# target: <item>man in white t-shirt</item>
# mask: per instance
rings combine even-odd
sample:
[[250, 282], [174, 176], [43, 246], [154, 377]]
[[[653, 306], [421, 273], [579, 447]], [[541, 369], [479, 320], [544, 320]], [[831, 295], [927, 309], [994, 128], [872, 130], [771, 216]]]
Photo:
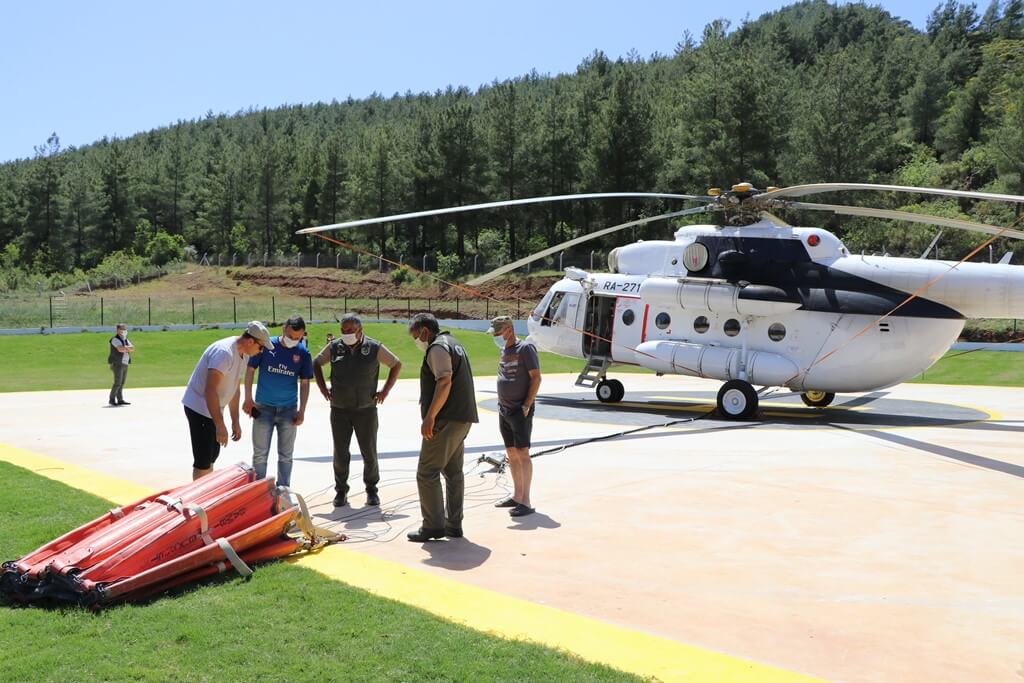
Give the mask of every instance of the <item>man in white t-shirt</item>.
[[256, 355], [263, 347], [272, 351], [273, 347], [267, 328], [260, 321], [251, 321], [241, 336], [218, 340], [207, 347], [193, 371], [182, 400], [189, 425], [193, 454], [193, 480], [210, 473], [222, 447], [228, 444], [228, 431], [223, 416], [223, 407], [228, 405], [231, 418], [231, 440], [238, 441], [241, 437], [241, 429], [239, 421], [240, 379], [244, 374], [250, 356]]

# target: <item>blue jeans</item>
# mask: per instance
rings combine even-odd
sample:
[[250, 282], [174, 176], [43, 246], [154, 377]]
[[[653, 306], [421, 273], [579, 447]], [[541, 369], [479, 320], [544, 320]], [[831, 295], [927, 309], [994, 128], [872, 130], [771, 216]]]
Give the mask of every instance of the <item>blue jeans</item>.
[[289, 486], [292, 467], [292, 458], [297, 428], [292, 421], [297, 412], [297, 406], [279, 407], [257, 403], [256, 407], [260, 416], [254, 419], [252, 429], [253, 451], [253, 466], [259, 479], [266, 478], [268, 459], [273, 431], [277, 428], [277, 451], [278, 455], [277, 478], [277, 486]]

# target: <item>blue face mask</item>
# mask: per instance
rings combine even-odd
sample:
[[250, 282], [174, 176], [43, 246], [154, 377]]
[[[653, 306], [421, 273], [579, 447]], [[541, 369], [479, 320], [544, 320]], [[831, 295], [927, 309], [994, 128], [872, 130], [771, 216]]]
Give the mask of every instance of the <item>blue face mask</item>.
[[501, 335], [497, 335], [495, 336], [491, 336], [496, 346], [499, 350], [504, 350], [506, 346], [506, 342], [505, 338]]

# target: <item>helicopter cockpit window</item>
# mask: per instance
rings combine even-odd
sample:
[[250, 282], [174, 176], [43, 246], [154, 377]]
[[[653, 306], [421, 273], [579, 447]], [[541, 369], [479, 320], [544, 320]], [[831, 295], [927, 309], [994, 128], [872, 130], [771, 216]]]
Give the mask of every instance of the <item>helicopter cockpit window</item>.
[[707, 332], [710, 328], [710, 324], [708, 318], [705, 316], [698, 316], [694, 321], [693, 325], [695, 332], [702, 334]]
[[565, 323], [568, 316], [568, 310], [571, 305], [577, 303], [580, 295], [568, 292], [555, 292], [549, 303], [541, 321], [541, 326], [550, 326]]
[[539, 303], [531, 313], [531, 317], [535, 320], [541, 321], [542, 325], [547, 324], [544, 320], [549, 304], [555, 293], [549, 290]]
[[627, 309], [621, 314], [621, 319], [624, 325], [632, 325], [635, 320], [635, 312], [631, 309]]
[[542, 318], [541, 323], [542, 326], [551, 326], [556, 321], [556, 314], [565, 297], [566, 292], [554, 292], [547, 304], [546, 308], [541, 313]]

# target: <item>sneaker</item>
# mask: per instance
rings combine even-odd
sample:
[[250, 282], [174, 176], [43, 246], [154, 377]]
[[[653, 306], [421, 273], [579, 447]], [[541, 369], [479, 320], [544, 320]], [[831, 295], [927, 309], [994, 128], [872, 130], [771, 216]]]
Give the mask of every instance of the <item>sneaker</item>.
[[337, 508], [338, 507], [343, 507], [347, 505], [347, 497], [344, 495], [336, 495], [333, 501], [333, 506]]
[[519, 517], [528, 515], [534, 513], [535, 509], [527, 506], [523, 504], [516, 504], [510, 511], [510, 517]]
[[445, 533], [443, 530], [427, 529], [420, 527], [417, 531], [408, 533], [407, 536], [409, 541], [421, 543], [429, 541], [433, 539], [440, 539], [445, 537]]
[[495, 503], [494, 507], [499, 508], [510, 508], [514, 507], [519, 504], [511, 497], [508, 497], [496, 503]]
[[366, 506], [380, 506], [380, 498], [376, 492], [367, 492], [366, 497]]

